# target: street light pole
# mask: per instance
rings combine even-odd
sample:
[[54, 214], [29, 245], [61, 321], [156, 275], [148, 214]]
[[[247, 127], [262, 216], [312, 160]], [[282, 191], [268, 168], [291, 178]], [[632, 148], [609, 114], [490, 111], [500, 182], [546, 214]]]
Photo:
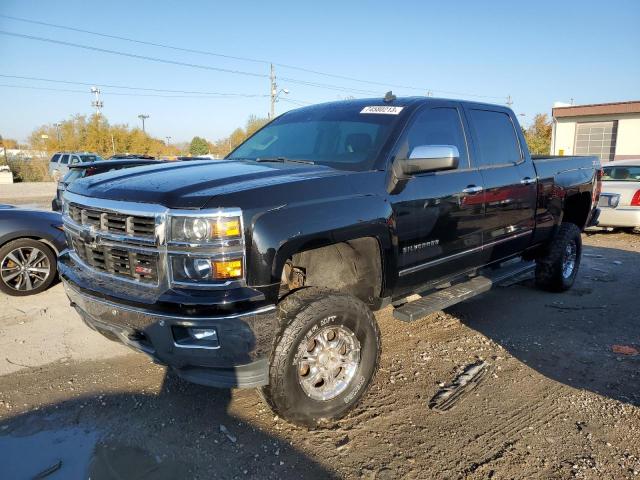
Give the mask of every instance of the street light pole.
[[56, 128], [57, 138], [58, 144], [60, 144], [61, 138], [60, 134], [60, 130], [61, 124], [59, 123], [55, 123], [52, 125]]
[[149, 118], [150, 118], [150, 116], [145, 114], [142, 114], [138, 115], [138, 118], [141, 119], [142, 123], [142, 128], [143, 132], [146, 132], [145, 127], [145, 120]]

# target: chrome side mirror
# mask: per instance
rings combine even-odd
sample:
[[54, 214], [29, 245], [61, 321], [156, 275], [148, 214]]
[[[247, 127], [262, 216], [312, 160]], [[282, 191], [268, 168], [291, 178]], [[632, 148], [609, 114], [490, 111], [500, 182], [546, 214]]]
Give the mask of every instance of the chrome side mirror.
[[421, 145], [413, 148], [408, 158], [400, 161], [402, 172], [406, 175], [412, 175], [416, 174], [436, 171], [456, 169], [459, 163], [459, 152], [457, 147], [452, 145]]

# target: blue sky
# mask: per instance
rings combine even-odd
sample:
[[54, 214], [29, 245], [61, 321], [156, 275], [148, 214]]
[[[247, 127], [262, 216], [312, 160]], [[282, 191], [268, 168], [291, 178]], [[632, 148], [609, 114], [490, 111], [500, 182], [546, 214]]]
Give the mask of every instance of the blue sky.
[[[0, 14], [192, 49], [276, 62], [349, 77], [412, 87], [419, 89], [393, 88], [395, 94], [423, 94], [430, 90], [437, 96], [474, 99], [468, 95], [486, 95], [489, 102], [503, 103], [510, 94], [515, 112], [524, 114], [524, 123], [537, 112], [549, 112], [554, 101], [592, 103], [640, 99], [640, 4], [637, 0], [600, 2], [590, 1], [426, 1], [362, 2], [332, 1], [310, 2], [112, 1], [107, 2], [0, 0]], [[159, 89], [268, 95], [268, 78], [147, 61], [0, 34], [0, 74]], [[139, 124], [138, 113], [148, 113], [147, 130], [156, 137], [172, 136], [172, 142], [190, 140], [195, 134], [213, 140], [228, 134], [251, 114], [266, 116], [269, 106], [267, 97], [188, 98], [112, 95], [136, 91], [103, 87], [104, 113], [111, 123]], [[81, 90], [87, 93], [48, 91], [0, 86], [0, 135], [24, 140], [37, 125], [58, 121], [77, 113], [91, 114], [89, 86], [0, 77], [0, 84]], [[1, 18], [0, 30], [211, 67], [268, 75], [268, 64], [171, 50]], [[314, 103], [367, 94], [301, 85], [282, 78], [335, 85], [347, 89], [379, 91], [382, 97], [387, 87], [318, 75], [277, 66], [280, 87], [290, 89], [289, 100]], [[277, 104], [277, 114], [296, 106], [284, 101]], [[171, 95], [166, 92], [137, 91], [137, 93]]]

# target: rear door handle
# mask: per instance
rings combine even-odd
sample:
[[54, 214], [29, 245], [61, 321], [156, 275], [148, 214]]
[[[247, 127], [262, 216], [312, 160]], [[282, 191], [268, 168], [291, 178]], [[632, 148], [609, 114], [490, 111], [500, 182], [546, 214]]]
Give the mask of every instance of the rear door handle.
[[527, 185], [532, 184], [536, 182], [536, 179], [534, 178], [526, 177], [522, 179], [521, 179], [520, 183], [524, 185]]
[[461, 191], [463, 192], [462, 193], [470, 194], [482, 192], [484, 187], [480, 186], [471, 185]]

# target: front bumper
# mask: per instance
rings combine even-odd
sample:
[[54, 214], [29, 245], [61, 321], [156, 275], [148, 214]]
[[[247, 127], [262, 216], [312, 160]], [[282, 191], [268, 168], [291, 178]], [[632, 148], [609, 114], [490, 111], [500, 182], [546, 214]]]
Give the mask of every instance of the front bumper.
[[628, 228], [636, 227], [640, 227], [640, 207], [619, 207], [615, 208], [607, 207], [601, 207], [601, 211], [598, 223], [598, 226], [603, 227], [630, 227]]
[[[236, 387], [247, 388], [268, 384], [268, 370], [269, 360], [278, 325], [274, 306], [265, 306], [251, 311], [220, 316], [185, 316], [165, 314], [145, 308], [131, 306], [96, 297], [82, 290], [62, 274], [64, 286], [71, 303], [89, 327], [112, 339], [150, 356], [157, 362], [172, 367], [178, 375], [195, 383], [224, 388]], [[189, 327], [216, 328], [219, 344], [218, 348], [189, 346], [177, 344], [175, 330]]]

